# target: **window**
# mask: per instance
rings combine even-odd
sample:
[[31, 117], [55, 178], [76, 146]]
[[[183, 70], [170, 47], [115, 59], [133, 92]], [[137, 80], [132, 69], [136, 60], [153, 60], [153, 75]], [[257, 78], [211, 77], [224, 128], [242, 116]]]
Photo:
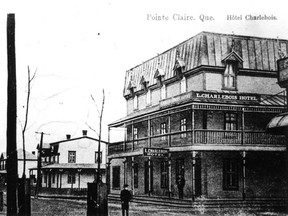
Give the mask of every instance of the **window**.
[[186, 91], [186, 79], [187, 78], [183, 77], [180, 83], [180, 93], [185, 93]]
[[[184, 118], [180, 120], [180, 131], [182, 132], [187, 130], [186, 121], [187, 121], [186, 118]], [[186, 137], [186, 133], [181, 133], [181, 136], [180, 134], [181, 138], [185, 138]]]
[[168, 161], [162, 161], [160, 166], [162, 167], [160, 167], [161, 171], [161, 180], [160, 178], [161, 184], [161, 188], [166, 188], [167, 190], [169, 182], [168, 179], [168, 172], [169, 174], [168, 167]]
[[238, 190], [239, 186], [238, 173], [238, 167], [237, 160], [235, 159], [224, 159], [223, 164], [223, 190]]
[[134, 188], [138, 188], [138, 165], [136, 162], [134, 165]]
[[[166, 123], [161, 123], [160, 128], [160, 134], [166, 134], [167, 130], [166, 129]], [[166, 136], [161, 136], [161, 140], [166, 140]]]
[[237, 114], [235, 113], [225, 113], [225, 128], [223, 129], [228, 130], [237, 130]]
[[68, 173], [68, 178], [67, 183], [70, 184], [75, 184], [76, 180], [76, 178], [75, 173]]
[[[98, 163], [98, 152], [95, 152], [95, 163]], [[100, 152], [100, 163], [102, 163], [102, 152]]]
[[115, 166], [114, 168], [113, 166], [112, 173], [112, 179], [113, 177], [112, 182], [112, 188], [115, 189], [120, 189], [120, 166]]
[[68, 151], [68, 163], [76, 163], [76, 151]]
[[138, 129], [139, 128], [135, 127], [133, 129], [133, 139], [136, 140], [138, 139]]
[[137, 95], [135, 95], [133, 101], [133, 105], [134, 109], [138, 109], [138, 99]]
[[146, 100], [147, 106], [151, 105], [151, 90], [149, 89], [146, 94]]
[[224, 72], [223, 85], [224, 88], [229, 89], [235, 89], [236, 87], [236, 79], [235, 68], [234, 64], [230, 63], [227, 63], [226, 68]]
[[164, 84], [161, 88], [161, 100], [166, 99], [166, 87]]

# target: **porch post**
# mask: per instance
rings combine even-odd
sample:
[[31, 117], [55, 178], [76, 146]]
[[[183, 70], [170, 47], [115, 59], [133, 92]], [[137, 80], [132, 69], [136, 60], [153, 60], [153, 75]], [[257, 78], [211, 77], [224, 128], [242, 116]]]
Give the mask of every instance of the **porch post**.
[[244, 140], [245, 138], [245, 133], [244, 135], [245, 131], [244, 133], [245, 128], [245, 124], [244, 119], [245, 121], [244, 116], [245, 118], [244, 113], [244, 108], [242, 108], [241, 116], [242, 118], [242, 126], [241, 141], [242, 146], [245, 142]]
[[192, 199], [193, 203], [195, 200], [195, 196], [196, 192], [195, 194], [196, 189], [194, 188], [196, 188], [195, 185], [195, 172], [196, 160], [196, 156], [197, 152], [196, 151], [192, 151]]
[[61, 169], [59, 170], [60, 174], [60, 190], [62, 187], [62, 175], [63, 169]]
[[107, 194], [111, 193], [110, 192], [110, 186], [111, 188], [110, 181], [110, 176], [111, 162], [112, 159], [109, 158], [107, 164], [107, 172], [106, 176], [107, 190]]
[[134, 195], [134, 156], [132, 156], [131, 159], [131, 183], [132, 195]]
[[132, 121], [132, 151], [134, 151], [134, 121]]
[[192, 103], [191, 109], [192, 113], [191, 111], [191, 125], [192, 135], [191, 139], [192, 145], [194, 144], [195, 140], [195, 113], [194, 106]]
[[151, 196], [151, 182], [152, 184], [151, 179], [151, 158], [149, 155], [148, 162], [148, 177], [149, 175], [148, 181], [149, 179], [148, 184], [148, 191], [149, 189], [148, 195]]
[[171, 114], [169, 114], [168, 117], [168, 135], [169, 133], [168, 138], [168, 147], [171, 147]]
[[80, 181], [81, 169], [76, 170], [78, 171], [78, 187], [80, 190]]
[[152, 134], [151, 129], [151, 118], [152, 117], [148, 116], [148, 127], [147, 125], [148, 129], [147, 127], [148, 133], [148, 144], [147, 142], [149, 148], [150, 146], [151, 148], [151, 132]]
[[242, 173], [243, 177], [242, 180], [243, 178], [242, 185], [243, 183], [242, 195], [242, 199], [245, 200], [246, 198], [246, 153], [244, 150], [242, 153]]
[[123, 162], [124, 170], [123, 168], [124, 172], [124, 184], [128, 183], [126, 181], [126, 166], [127, 158], [125, 157]]
[[171, 153], [169, 153], [168, 160], [168, 174], [169, 172], [168, 181], [168, 191], [169, 195], [168, 193], [169, 199], [172, 195], [172, 162]]

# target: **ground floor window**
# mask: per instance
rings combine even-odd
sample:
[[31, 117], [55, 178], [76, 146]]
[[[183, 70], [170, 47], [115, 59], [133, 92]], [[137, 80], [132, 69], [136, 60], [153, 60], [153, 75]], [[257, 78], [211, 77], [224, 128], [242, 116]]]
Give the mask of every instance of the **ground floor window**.
[[120, 189], [120, 166], [116, 166], [112, 168], [112, 188], [115, 189]]
[[134, 165], [134, 188], [138, 188], [138, 165], [136, 162]]
[[161, 188], [167, 189], [168, 187], [168, 172], [169, 174], [168, 169], [168, 161], [162, 161], [160, 166], [161, 172]]
[[68, 173], [68, 178], [67, 183], [70, 184], [75, 184], [76, 180], [75, 173]]
[[223, 164], [223, 190], [238, 190], [239, 186], [238, 171], [238, 164], [236, 159], [224, 159]]

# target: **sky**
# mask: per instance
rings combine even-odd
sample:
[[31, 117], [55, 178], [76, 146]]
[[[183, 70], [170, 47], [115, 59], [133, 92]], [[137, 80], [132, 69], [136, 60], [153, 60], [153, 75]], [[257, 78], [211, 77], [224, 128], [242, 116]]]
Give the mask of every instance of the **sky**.
[[[123, 94], [125, 71], [130, 69], [203, 31], [241, 35], [247, 35], [272, 38], [288, 39], [288, 28], [284, 1], [251, 1], [245, 0], [233, 3], [225, 0], [219, 1], [205, 0], [201, 1], [181, 0], [174, 1], [150, 0], [143, 1], [121, 0], [102, 1], [88, 0], [65, 0], [57, 1], [49, 0], [25, 1], [1, 1], [0, 6], [0, 152], [6, 152], [7, 79], [7, 70], [6, 25], [8, 13], [14, 13], [16, 24], [16, 56], [18, 136], [17, 148], [22, 148], [21, 129], [24, 119], [27, 90], [27, 77], [28, 65], [32, 73], [37, 72], [32, 84], [28, 124], [26, 132], [26, 150], [35, 151], [41, 137], [37, 132], [43, 132], [49, 134], [43, 137], [45, 143], [53, 142], [65, 139], [66, 134], [71, 134], [71, 138], [81, 136], [83, 130], [88, 130], [88, 135], [97, 139], [98, 134], [93, 131], [99, 131], [99, 116], [98, 111], [101, 107], [103, 88], [105, 93], [105, 99], [102, 129], [102, 139], [108, 142], [108, 130], [107, 125], [126, 115], [126, 105]], [[265, 15], [269, 17], [273, 16], [277, 20], [245, 20], [246, 15]], [[226, 20], [229, 15], [242, 16], [242, 20]], [[111, 142], [121, 137], [116, 129], [112, 134]], [[173, 19], [178, 17], [189, 17], [189, 20]], [[96, 101], [91, 100], [91, 94]]]

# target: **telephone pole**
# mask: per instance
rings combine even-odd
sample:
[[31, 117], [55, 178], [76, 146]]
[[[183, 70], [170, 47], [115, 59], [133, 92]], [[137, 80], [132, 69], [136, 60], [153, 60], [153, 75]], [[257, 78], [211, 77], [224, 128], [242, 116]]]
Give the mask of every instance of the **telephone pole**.
[[46, 135], [51, 135], [43, 132], [36, 132], [37, 134], [41, 134], [40, 142], [38, 150], [38, 154], [37, 169], [37, 180], [35, 192], [35, 198], [39, 198], [38, 197], [39, 190], [41, 186], [41, 181], [42, 177], [41, 173], [42, 159], [42, 154], [43, 140], [43, 136]]
[[17, 181], [18, 177], [17, 154], [17, 145], [16, 122], [17, 114], [16, 79], [16, 68], [15, 45], [15, 14], [7, 14], [7, 45], [8, 75], [7, 98], [7, 162], [6, 166], [7, 174], [7, 215], [17, 215]]

